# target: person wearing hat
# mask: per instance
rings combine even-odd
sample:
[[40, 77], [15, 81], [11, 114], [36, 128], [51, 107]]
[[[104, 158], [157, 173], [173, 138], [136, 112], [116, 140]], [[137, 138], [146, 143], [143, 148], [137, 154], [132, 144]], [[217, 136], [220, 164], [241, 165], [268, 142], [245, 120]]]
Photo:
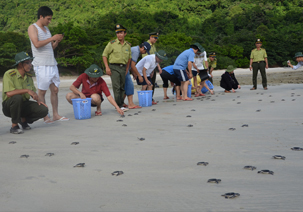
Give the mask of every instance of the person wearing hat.
[[[151, 46], [150, 54], [155, 54], [156, 50], [157, 52], [155, 44], [157, 41], [159, 37], [159, 33], [157, 32], [151, 32], [153, 33], [149, 33], [149, 40], [147, 41]], [[162, 70], [159, 64], [158, 64], [156, 68], [155, 69], [154, 73], [151, 78], [151, 82], [153, 85], [157, 85], [156, 84], [156, 74], [158, 70], [159, 74], [163, 73], [162, 72]], [[153, 105], [157, 104], [157, 103], [153, 98], [152, 103]], [[153, 92], [152, 97], [154, 94], [154, 92], [155, 86], [153, 86], [153, 89], [152, 87]], [[143, 54], [142, 57], [143, 58], [149, 54]]]
[[253, 87], [249, 90], [256, 90], [257, 88], [257, 79], [258, 71], [259, 69], [262, 77], [262, 83], [264, 90], [267, 90], [267, 80], [265, 68], [268, 69], [268, 65], [267, 54], [265, 49], [261, 48], [262, 44], [262, 40], [261, 39], [257, 39], [255, 44], [256, 46], [256, 48], [251, 51], [250, 60], [250, 71], [253, 70]]
[[131, 44], [124, 39], [126, 35], [126, 28], [119, 24], [115, 25], [115, 30], [117, 38], [109, 42], [105, 48], [102, 55], [103, 60], [106, 70], [106, 74], [110, 76], [111, 78], [114, 95], [115, 100], [117, 104], [123, 111], [129, 110], [123, 106], [124, 102], [124, 96], [125, 92], [124, 88], [125, 84], [125, 77], [129, 69], [130, 64], [131, 60]]
[[45, 103], [45, 94], [49, 88], [51, 93], [50, 98], [53, 114], [53, 121], [47, 115], [44, 119], [44, 123], [52, 123], [54, 121], [68, 121], [69, 119], [63, 116], [59, 115], [58, 110], [58, 95], [60, 82], [59, 71], [57, 66], [57, 62], [54, 56], [54, 50], [59, 44], [63, 40], [64, 34], [57, 34], [53, 36], [47, 26], [48, 26], [52, 19], [53, 13], [51, 9], [47, 6], [43, 6], [38, 9], [38, 18], [37, 22], [33, 24], [28, 27], [28, 33], [31, 44], [32, 53], [34, 58], [32, 64], [35, 72], [37, 84], [39, 98]]
[[153, 86], [151, 79], [151, 75], [154, 74], [156, 74], [154, 70], [158, 64], [162, 62], [163, 60], [167, 60], [166, 52], [164, 50], [160, 50], [154, 54], [149, 55], [140, 60], [137, 64], [136, 67], [139, 73], [143, 78], [143, 82], [139, 82], [139, 80], [137, 77], [137, 83], [138, 85], [142, 85], [142, 91], [147, 90], [152, 90]]
[[[100, 116], [102, 115], [101, 108], [101, 103], [103, 102], [103, 98], [102, 93], [104, 93], [108, 100], [116, 109], [118, 113], [122, 115], [124, 114], [123, 110], [119, 108], [119, 107], [112, 96], [111, 95], [106, 83], [101, 77], [103, 74], [103, 72], [101, 68], [95, 64], [93, 64], [88, 68], [86, 69], [84, 73], [79, 76], [76, 80], [70, 87], [70, 89], [72, 92], [67, 94], [66, 97], [67, 101], [71, 104], [72, 104], [72, 99], [79, 98], [83, 99], [90, 98], [92, 98], [91, 103], [93, 107], [96, 107], [95, 116]], [[82, 84], [82, 92], [78, 90], [81, 84]]]
[[150, 44], [147, 42], [143, 42], [139, 45], [131, 48], [131, 53], [132, 57], [129, 71], [127, 73], [125, 81], [125, 93], [124, 100], [127, 95], [128, 101], [128, 105], [124, 104], [124, 106], [128, 107], [128, 109], [135, 109], [142, 108], [138, 105], [135, 105], [133, 101], [134, 89], [133, 81], [132, 80], [130, 74], [130, 70], [135, 79], [138, 77], [139, 82], [143, 82], [143, 78], [139, 73], [136, 67], [136, 64], [140, 55], [143, 54], [148, 53], [148, 55], [151, 48]]
[[295, 66], [291, 64], [289, 60], [287, 61], [288, 65], [289, 66], [294, 70], [298, 69], [299, 67], [303, 66], [303, 56], [302, 52], [299, 52], [295, 53], [294, 59], [299, 63]]
[[[29, 73], [32, 67], [31, 63], [33, 58], [23, 51], [15, 55], [15, 61], [16, 63], [12, 66], [16, 66], [16, 67], [5, 72], [3, 78], [2, 101], [3, 99], [2, 106], [3, 114], [8, 117], [11, 117], [12, 126], [9, 133], [17, 134], [21, 134], [25, 130], [29, 130], [32, 128], [27, 124], [31, 124], [39, 119], [44, 118], [48, 113], [48, 109], [44, 102], [38, 96], [30, 73]], [[35, 101], [29, 101], [31, 96]], [[18, 123], [22, 126], [23, 130], [18, 126]]]
[[[187, 96], [187, 92], [189, 83], [189, 79], [191, 79], [193, 75], [192, 72], [192, 65], [194, 61], [195, 54], [199, 51], [202, 52], [203, 49], [199, 49], [199, 48], [198, 43], [194, 43], [196, 44], [190, 45], [190, 49], [188, 49], [182, 52], [176, 59], [173, 67], [175, 75], [176, 75], [178, 79], [181, 83], [182, 100], [185, 101], [191, 101], [194, 100], [188, 97]], [[187, 68], [189, 72], [189, 73], [186, 72]], [[178, 99], [181, 100], [181, 98]]]
[[220, 86], [225, 89], [224, 93], [231, 93], [230, 91], [231, 89], [234, 94], [235, 92], [235, 90], [239, 88], [240, 90], [241, 88], [241, 87], [238, 82], [234, 74], [234, 70], [237, 69], [231, 65], [230, 64], [227, 68], [226, 72], [221, 76]]
[[209, 76], [209, 80], [213, 85], [213, 77], [212, 73], [214, 69], [215, 67], [216, 69], [217, 63], [216, 54], [215, 52], [211, 52], [209, 55], [209, 57], [207, 59], [208, 65], [208, 69], [210, 77]]

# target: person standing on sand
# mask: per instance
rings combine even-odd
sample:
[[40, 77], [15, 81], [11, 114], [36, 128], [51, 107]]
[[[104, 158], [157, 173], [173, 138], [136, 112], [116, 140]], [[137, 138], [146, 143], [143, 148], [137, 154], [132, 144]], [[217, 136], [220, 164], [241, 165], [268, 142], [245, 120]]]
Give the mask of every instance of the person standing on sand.
[[288, 62], [288, 66], [289, 66], [294, 70], [298, 69], [299, 67], [303, 66], [303, 56], [302, 52], [299, 52], [295, 53], [294, 59], [299, 63], [295, 66], [291, 64], [289, 60], [288, 60], [287, 64]]
[[28, 34], [30, 39], [32, 52], [34, 59], [32, 63], [33, 64], [37, 82], [38, 91], [38, 95], [41, 100], [45, 103], [45, 94], [49, 87], [51, 94], [50, 98], [51, 102], [53, 111], [53, 121], [51, 121], [47, 115], [44, 119], [44, 123], [52, 123], [55, 121], [68, 121], [69, 119], [65, 117], [58, 114], [58, 95], [60, 82], [59, 73], [56, 60], [54, 56], [54, 50], [63, 39], [63, 34], [57, 34], [53, 36], [52, 35], [47, 27], [52, 19], [53, 13], [51, 9], [47, 6], [43, 6], [38, 9], [38, 21], [28, 27]]
[[267, 54], [265, 49], [261, 48], [262, 44], [262, 43], [261, 39], [257, 39], [255, 44], [256, 46], [256, 48], [251, 51], [250, 62], [250, 71], [253, 70], [253, 87], [249, 90], [256, 90], [257, 88], [257, 79], [258, 71], [259, 69], [262, 77], [262, 83], [264, 90], [267, 90], [267, 80], [265, 68], [268, 69], [268, 65]]

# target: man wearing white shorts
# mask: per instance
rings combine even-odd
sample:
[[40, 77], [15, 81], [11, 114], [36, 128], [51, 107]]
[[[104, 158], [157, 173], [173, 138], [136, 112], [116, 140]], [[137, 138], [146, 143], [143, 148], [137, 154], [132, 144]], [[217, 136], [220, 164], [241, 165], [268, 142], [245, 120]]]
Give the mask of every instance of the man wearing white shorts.
[[44, 119], [44, 123], [52, 123], [54, 121], [68, 121], [69, 119], [58, 114], [58, 94], [60, 82], [58, 69], [53, 50], [57, 47], [59, 43], [63, 38], [63, 34], [57, 34], [52, 36], [48, 28], [47, 27], [51, 21], [53, 13], [51, 9], [46, 6], [41, 6], [38, 11], [38, 21], [28, 27], [28, 34], [31, 42], [31, 46], [34, 59], [32, 63], [36, 76], [38, 91], [38, 95], [41, 100], [45, 103], [45, 96], [46, 92], [50, 87], [51, 94], [51, 98], [50, 96], [53, 112], [53, 121], [47, 115]]

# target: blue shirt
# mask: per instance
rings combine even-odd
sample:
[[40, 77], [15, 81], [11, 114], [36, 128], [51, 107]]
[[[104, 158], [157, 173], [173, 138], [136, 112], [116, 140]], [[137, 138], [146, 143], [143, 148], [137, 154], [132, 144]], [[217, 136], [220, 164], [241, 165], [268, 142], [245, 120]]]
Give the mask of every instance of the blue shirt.
[[294, 65], [292, 69], [295, 70], [302, 66], [303, 64], [303, 62], [298, 62], [298, 63], [295, 67]]
[[173, 69], [182, 70], [186, 70], [189, 61], [194, 62], [194, 58], [195, 54], [192, 48], [189, 49], [184, 51], [179, 55], [175, 61], [174, 66], [173, 64]]
[[173, 66], [174, 65], [169, 65], [171, 66], [168, 66], [161, 69], [164, 70], [170, 74], [170, 75], [174, 75]]

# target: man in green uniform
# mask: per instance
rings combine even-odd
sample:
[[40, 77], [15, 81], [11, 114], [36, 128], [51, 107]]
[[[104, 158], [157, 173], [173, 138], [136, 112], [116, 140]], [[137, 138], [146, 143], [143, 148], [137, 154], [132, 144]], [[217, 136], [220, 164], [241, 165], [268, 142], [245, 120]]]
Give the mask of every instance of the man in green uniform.
[[131, 44], [124, 40], [126, 34], [126, 28], [119, 24], [116, 24], [115, 28], [117, 39], [110, 41], [105, 48], [102, 55], [106, 70], [106, 74], [110, 76], [111, 78], [114, 95], [115, 100], [117, 104], [123, 111], [127, 111], [127, 108], [123, 107], [124, 95], [125, 76], [128, 70], [129, 70], [129, 66], [131, 61]]
[[209, 57], [207, 59], [208, 64], [208, 68], [209, 74], [212, 76], [209, 79], [209, 80], [213, 85], [213, 77], [212, 73], [214, 69], [215, 67], [216, 69], [217, 63], [216, 54], [215, 52], [211, 52], [209, 55]]
[[[150, 54], [151, 56], [151, 54], [155, 54], [156, 50], [155, 43], [157, 42], [159, 35], [159, 33], [157, 32], [151, 32], [153, 33], [149, 33], [149, 37], [150, 36], [148, 41], [147, 42], [151, 45]], [[157, 69], [160, 75], [162, 72], [162, 70], [159, 64], [158, 64], [153, 73], [151, 80], [152, 80], [152, 84], [155, 85], [156, 79]], [[158, 103], [153, 99], [152, 102], [153, 105]], [[142, 58], [148, 55], [149, 54], [142, 54]], [[153, 91], [152, 95], [154, 95], [154, 92], [155, 86], [152, 87]]]
[[[8, 117], [11, 117], [12, 121], [12, 126], [9, 133], [18, 134], [23, 133], [23, 130], [30, 130], [32, 128], [28, 125], [39, 119], [45, 117], [48, 113], [48, 109], [46, 105], [40, 100], [38, 96], [31, 76], [29, 73], [32, 67], [31, 60], [34, 59], [24, 52], [19, 52], [15, 57], [16, 62], [13, 66], [18, 66], [14, 69], [11, 69], [5, 72], [3, 77], [3, 81], [2, 100], [3, 98], [2, 106], [3, 114]], [[38, 102], [29, 101], [30, 97], [31, 97]], [[20, 129], [18, 123], [20, 123], [23, 129]]]
[[257, 79], [258, 71], [259, 69], [262, 77], [262, 83], [264, 90], [267, 90], [267, 80], [266, 75], [265, 68], [268, 69], [268, 65], [267, 54], [265, 49], [261, 48], [262, 44], [262, 43], [261, 39], [257, 39], [255, 44], [256, 46], [256, 48], [251, 51], [250, 62], [250, 72], [253, 68], [253, 87], [249, 90], [256, 90], [257, 88]]

